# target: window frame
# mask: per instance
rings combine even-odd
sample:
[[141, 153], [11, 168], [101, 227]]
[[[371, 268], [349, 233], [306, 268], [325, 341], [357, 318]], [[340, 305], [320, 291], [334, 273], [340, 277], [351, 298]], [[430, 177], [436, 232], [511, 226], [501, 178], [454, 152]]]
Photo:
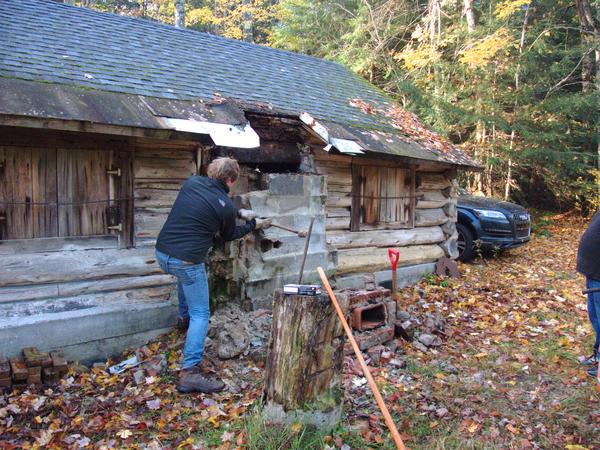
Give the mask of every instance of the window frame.
[[[380, 230], [391, 230], [414, 229], [416, 220], [416, 167], [413, 165], [383, 164], [361, 163], [353, 162], [351, 166], [352, 176], [352, 194], [350, 229], [351, 232]], [[410, 177], [408, 193], [409, 202], [408, 206], [409, 210], [409, 220], [406, 222], [379, 222], [374, 225], [364, 223], [364, 204], [363, 187], [365, 182], [364, 167], [375, 168], [380, 170], [395, 169], [407, 170]]]

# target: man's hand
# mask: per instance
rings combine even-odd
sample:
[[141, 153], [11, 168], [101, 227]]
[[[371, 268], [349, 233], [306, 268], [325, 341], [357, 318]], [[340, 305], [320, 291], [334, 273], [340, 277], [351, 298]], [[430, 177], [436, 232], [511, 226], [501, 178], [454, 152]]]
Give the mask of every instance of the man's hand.
[[257, 215], [254, 211], [246, 209], [239, 209], [237, 214], [239, 218], [244, 219], [242, 220], [250, 221], [256, 218], [258, 216]]
[[261, 229], [265, 230], [269, 228], [271, 226], [272, 220], [273, 219], [257, 219], [256, 222], [255, 230], [259, 230]]

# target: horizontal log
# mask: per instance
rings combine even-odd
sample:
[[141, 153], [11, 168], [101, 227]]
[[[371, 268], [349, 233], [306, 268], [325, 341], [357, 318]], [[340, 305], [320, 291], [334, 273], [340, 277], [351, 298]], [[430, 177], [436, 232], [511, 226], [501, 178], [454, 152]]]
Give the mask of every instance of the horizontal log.
[[55, 252], [68, 251], [77, 251], [93, 249], [114, 249], [118, 248], [118, 237], [115, 235], [105, 235], [103, 236], [69, 237], [43, 238], [0, 241], [0, 255], [9, 255], [33, 253]]
[[370, 247], [401, 247], [413, 245], [418, 245], [438, 243], [443, 242], [445, 237], [441, 227], [437, 226], [402, 230], [381, 230], [350, 232], [327, 232], [327, 243], [339, 249]]
[[136, 191], [142, 189], [169, 190], [174, 190], [179, 191], [181, 188], [185, 180], [137, 180], [136, 178], [134, 185], [134, 190]]
[[[370, 273], [377, 271], [389, 269], [390, 263], [387, 250], [383, 248], [369, 247], [365, 248], [338, 250], [338, 262], [336, 274], [339, 276], [354, 273], [361, 273], [365, 272]], [[432, 245], [421, 245], [399, 248], [400, 256], [398, 266], [407, 266], [426, 263], [433, 262], [444, 256], [444, 252], [440, 246], [434, 244]]]
[[328, 208], [326, 214], [327, 218], [332, 218], [339, 217], [350, 218], [350, 209], [348, 208]]
[[196, 173], [196, 163], [191, 157], [186, 160], [180, 160], [136, 157], [134, 160], [134, 175], [136, 179], [186, 179]]
[[438, 209], [416, 209], [416, 216], [415, 225], [418, 227], [428, 227], [437, 225], [441, 225], [445, 223], [449, 220], [448, 218], [442, 209], [436, 208]]
[[347, 208], [351, 207], [352, 201], [352, 197], [345, 195], [339, 196], [341, 195], [331, 195], [331, 190], [329, 195], [327, 196], [326, 201], [326, 208]]
[[423, 199], [425, 201], [445, 201], [449, 199], [442, 190], [439, 189], [431, 190], [420, 188], [416, 190], [416, 196]]
[[135, 233], [136, 237], [157, 237], [168, 217], [168, 212], [152, 211], [148, 209], [138, 210], [136, 208], [135, 216]]
[[148, 189], [135, 189], [135, 204], [136, 208], [171, 208], [180, 190]]
[[441, 173], [419, 173], [417, 176], [420, 181], [419, 188], [432, 190], [435, 189], [443, 189], [447, 187], [451, 186], [451, 180], [447, 179], [445, 175]]
[[350, 217], [344, 218], [340, 218], [336, 217], [334, 218], [327, 218], [326, 221], [326, 229], [327, 231], [332, 230], [349, 230], [350, 224]]
[[202, 145], [198, 142], [180, 139], [174, 140], [140, 138], [136, 138], [135, 141], [136, 151], [145, 150], [151, 151], [157, 148], [163, 150], [190, 150]]
[[20, 286], [15, 287], [11, 286], [0, 288], [0, 303], [36, 300], [51, 298], [55, 299], [65, 297], [87, 294], [127, 290], [170, 285], [174, 283], [174, 278], [169, 275], [163, 274], [161, 275], [155, 275], [123, 278], [121, 277], [104, 280], [79, 282], [44, 284], [46, 285]]
[[157, 274], [161, 272], [155, 260], [154, 248], [134, 248], [132, 249], [118, 249], [75, 251], [9, 255], [3, 256], [0, 260], [0, 287], [6, 286], [65, 282], [70, 281], [97, 280], [120, 276], [139, 276]]
[[190, 146], [188, 145], [175, 148], [166, 148], [161, 145], [146, 147], [142, 147], [136, 144], [135, 158], [151, 158], [189, 161], [195, 160], [196, 145]]
[[429, 209], [442, 208], [448, 204], [449, 202], [450, 204], [450, 199], [446, 199], [441, 201], [439, 200], [417, 200], [416, 208], [419, 209]]
[[328, 179], [327, 181], [327, 185], [328, 193], [333, 193], [334, 195], [338, 194], [342, 194], [346, 195], [351, 193], [352, 192], [352, 188], [351, 183], [347, 184], [341, 183], [330, 183]]

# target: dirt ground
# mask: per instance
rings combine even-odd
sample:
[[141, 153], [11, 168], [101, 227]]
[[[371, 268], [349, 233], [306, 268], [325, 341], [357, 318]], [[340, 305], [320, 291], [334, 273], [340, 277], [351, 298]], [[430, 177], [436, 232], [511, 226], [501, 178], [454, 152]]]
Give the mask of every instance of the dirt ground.
[[[461, 279], [452, 280], [427, 277], [417, 286], [401, 290], [402, 303], [415, 316], [442, 315], [447, 323], [438, 334], [442, 345], [419, 350], [409, 342], [397, 340], [391, 362], [373, 365], [373, 373], [409, 449], [500, 449], [557, 448], [574, 450], [600, 448], [600, 398], [595, 382], [577, 362], [577, 356], [590, 354], [593, 338], [586, 311], [586, 299], [581, 293], [584, 278], [575, 273], [575, 251], [586, 221], [575, 217], [547, 216], [537, 218], [535, 232], [530, 245], [460, 265]], [[350, 358], [345, 365], [345, 417], [343, 423], [327, 434], [299, 425], [276, 427], [262, 422], [259, 417], [261, 386], [264, 363], [260, 350], [224, 362], [213, 356], [204, 362], [205, 371], [224, 377], [229, 389], [216, 395], [180, 395], [174, 390], [183, 337], [175, 331], [147, 345], [148, 354], [167, 356], [168, 368], [162, 374], [135, 380], [132, 371], [110, 376], [102, 365], [91, 370], [74, 365], [59, 385], [15, 390], [0, 394], [0, 448], [220, 448], [224, 449], [245, 448], [320, 448], [335, 449], [394, 448], [372, 397]]]

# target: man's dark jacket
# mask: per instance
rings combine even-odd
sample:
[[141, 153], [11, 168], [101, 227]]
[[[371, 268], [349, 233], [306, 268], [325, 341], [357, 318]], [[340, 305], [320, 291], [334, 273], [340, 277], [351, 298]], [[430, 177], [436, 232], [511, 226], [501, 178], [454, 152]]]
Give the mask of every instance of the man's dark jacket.
[[219, 233], [221, 238], [228, 241], [238, 239], [255, 229], [256, 222], [252, 220], [241, 226], [236, 226], [237, 211], [228, 196], [229, 189], [225, 183], [210, 178], [198, 176], [192, 176], [183, 185], [177, 197], [169, 215], [157, 239], [156, 248], [167, 255], [196, 264], [204, 262], [207, 252], [212, 246], [215, 235]]
[[593, 217], [587, 229], [582, 236], [579, 246], [577, 258], [577, 271], [585, 275], [589, 278], [596, 280], [600, 280], [600, 210]]

